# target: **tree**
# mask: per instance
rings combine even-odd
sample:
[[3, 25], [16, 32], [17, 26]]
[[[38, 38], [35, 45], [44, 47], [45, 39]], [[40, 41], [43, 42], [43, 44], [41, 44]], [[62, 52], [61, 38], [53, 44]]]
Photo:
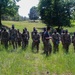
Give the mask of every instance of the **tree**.
[[38, 19], [39, 17], [39, 15], [37, 7], [33, 6], [30, 10], [29, 17], [30, 20], [34, 20], [34, 21]]
[[71, 13], [70, 9], [74, 6], [74, 0], [40, 0], [38, 8], [39, 8], [41, 19], [43, 22], [47, 24], [47, 26], [56, 26], [60, 27], [65, 26], [70, 26], [70, 14], [71, 16], [70, 12]]
[[38, 6], [41, 18], [42, 22], [46, 23], [47, 25], [51, 25], [52, 23], [52, 0], [40, 0], [39, 5]]
[[9, 15], [14, 16], [14, 13], [15, 15], [18, 11], [19, 6], [15, 4], [17, 3], [16, 2], [20, 1], [18, 0], [0, 0], [0, 28], [2, 25], [1, 20], [1, 16], [4, 15]]

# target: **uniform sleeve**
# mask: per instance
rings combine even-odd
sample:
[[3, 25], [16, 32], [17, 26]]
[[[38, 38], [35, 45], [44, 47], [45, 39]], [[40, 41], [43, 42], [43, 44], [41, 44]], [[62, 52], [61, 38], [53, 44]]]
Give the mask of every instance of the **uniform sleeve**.
[[71, 43], [71, 38], [69, 33], [69, 39], [70, 41], [69, 42]]

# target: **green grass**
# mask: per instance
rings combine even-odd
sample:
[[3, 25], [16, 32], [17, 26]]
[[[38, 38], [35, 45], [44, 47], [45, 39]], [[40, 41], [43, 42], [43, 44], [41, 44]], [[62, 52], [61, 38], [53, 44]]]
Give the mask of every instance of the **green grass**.
[[[42, 54], [43, 50], [42, 49], [43, 45], [41, 41], [39, 53], [33, 53], [31, 50], [31, 37], [30, 40], [29, 45], [26, 50], [22, 50], [20, 46], [17, 50], [13, 50], [12, 46], [9, 46], [8, 50], [5, 50], [3, 46], [1, 44], [0, 47], [0, 75], [75, 75], [75, 55], [72, 44], [70, 46], [69, 53], [67, 54], [65, 54], [62, 48], [61, 42], [59, 48], [59, 53], [53, 54], [53, 53], [48, 57], [47, 58], [45, 54]], [[26, 27], [27, 27], [30, 32], [31, 32], [33, 27], [36, 26], [34, 27], [40, 28], [45, 27], [45, 24], [39, 23], [41, 22], [37, 23], [21, 22], [5, 21], [3, 21], [3, 24], [9, 27], [11, 27], [11, 26], [13, 23], [18, 30], [19, 28], [21, 32], [23, 28]], [[74, 32], [74, 28], [75, 28], [74, 26], [70, 28], [68, 28], [69, 32]], [[74, 22], [73, 25], [75, 24]], [[66, 27], [65, 29], [67, 29]]]
[[46, 27], [45, 24], [44, 24], [40, 22], [36, 23], [32, 23], [27, 21], [20, 21], [18, 22], [14, 21], [16, 22], [12, 21], [2, 21], [4, 25], [5, 25], [9, 27], [13, 26], [11, 25], [14, 24], [16, 29], [20, 29], [21, 32], [25, 27], [31, 32], [33, 29], [33, 27], [39, 28]]

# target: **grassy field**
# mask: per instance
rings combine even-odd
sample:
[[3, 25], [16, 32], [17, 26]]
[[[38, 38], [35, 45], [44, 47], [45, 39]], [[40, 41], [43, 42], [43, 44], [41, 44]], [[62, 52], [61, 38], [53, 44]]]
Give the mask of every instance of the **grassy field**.
[[[72, 44], [70, 46], [69, 53], [67, 54], [65, 54], [62, 48], [61, 42], [59, 48], [59, 53], [53, 54], [53, 53], [48, 57], [47, 58], [45, 54], [42, 54], [43, 50], [42, 51], [43, 45], [41, 41], [39, 53], [33, 53], [31, 50], [31, 37], [30, 40], [29, 45], [26, 50], [22, 50], [22, 49], [20, 46], [18, 49], [14, 50], [13, 49], [11, 45], [9, 46], [8, 50], [5, 50], [3, 46], [1, 44], [0, 47], [0, 75], [75, 75], [75, 55], [74, 50]], [[45, 27], [45, 24], [39, 23], [41, 22], [36, 23], [22, 22], [5, 21], [4, 21], [2, 21], [3, 24], [9, 27], [11, 27], [11, 26], [13, 23], [18, 30], [19, 28], [21, 32], [23, 28], [28, 27], [26, 28], [30, 31], [28, 32], [31, 32], [33, 27], [35, 26], [36, 28], [40, 28]], [[71, 32], [74, 32], [75, 28], [74, 24], [75, 25], [74, 21], [73, 23], [72, 21], [73, 26], [71, 28], [69, 27], [64, 28], [64, 29], [68, 29], [70, 33]]]

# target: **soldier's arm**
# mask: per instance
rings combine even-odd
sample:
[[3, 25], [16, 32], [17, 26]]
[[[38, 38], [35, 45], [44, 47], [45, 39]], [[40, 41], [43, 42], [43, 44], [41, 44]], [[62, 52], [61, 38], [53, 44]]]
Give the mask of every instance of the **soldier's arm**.
[[9, 33], [7, 31], [7, 38], [9, 41]]
[[52, 42], [54, 42], [54, 32], [52, 35]]
[[59, 41], [61, 41], [61, 36], [58, 32]]
[[1, 40], [3, 37], [3, 32], [1, 32]]
[[71, 44], [71, 38], [69, 33], [69, 41]]

